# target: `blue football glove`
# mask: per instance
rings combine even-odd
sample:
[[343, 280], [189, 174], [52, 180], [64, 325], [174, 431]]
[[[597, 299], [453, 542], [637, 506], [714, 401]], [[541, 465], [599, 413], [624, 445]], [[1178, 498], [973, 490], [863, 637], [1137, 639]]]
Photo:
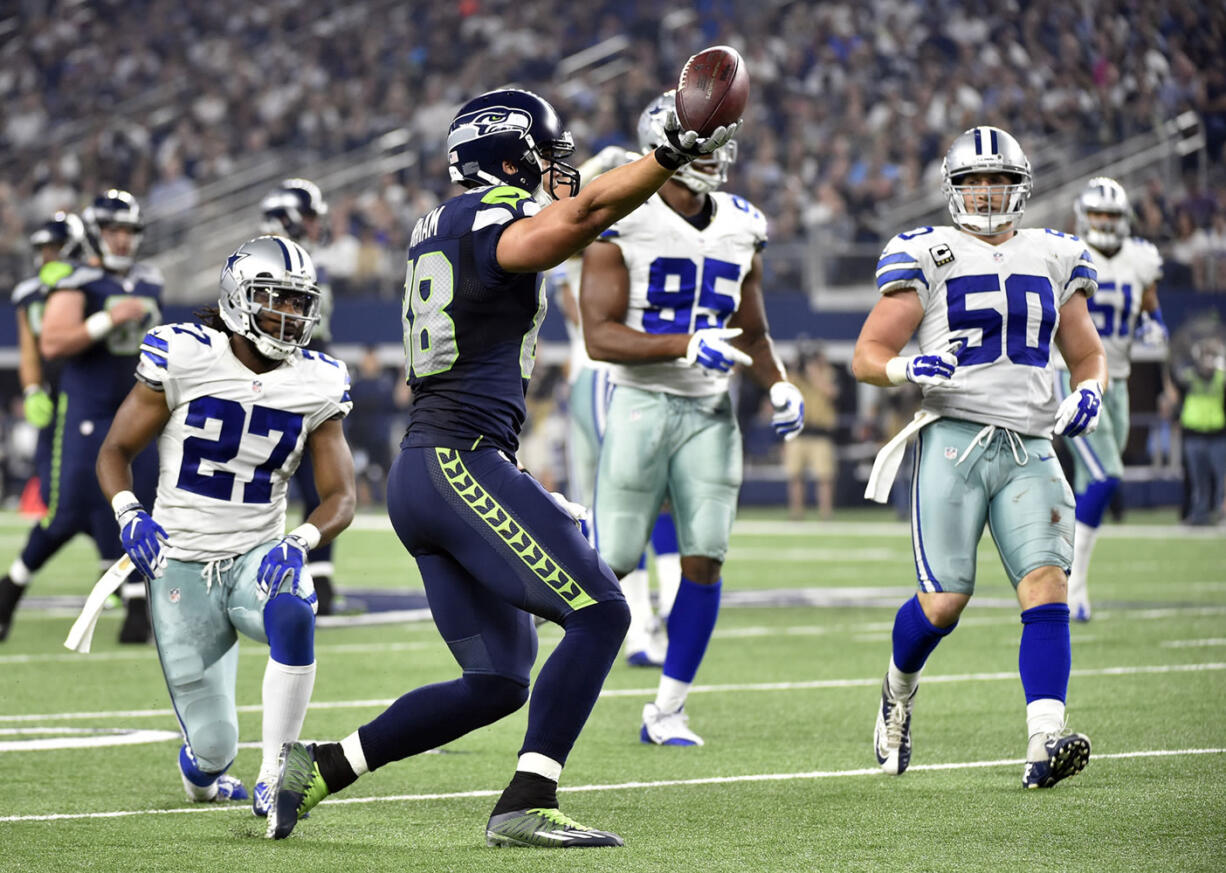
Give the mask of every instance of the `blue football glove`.
[[1055, 423], [1055, 430], [1057, 434], [1068, 437], [1073, 437], [1090, 434], [1097, 428], [1101, 411], [1102, 399], [1102, 388], [1096, 380], [1086, 380], [1079, 384], [1076, 388], [1058, 407]]
[[297, 594], [303, 573], [306, 556], [309, 549], [308, 544], [301, 538], [293, 534], [289, 534], [284, 537], [266, 553], [257, 571], [256, 583], [263, 599], [270, 599], [280, 593], [290, 593]]
[[137, 503], [117, 513], [122, 547], [136, 568], [150, 580], [158, 578], [163, 572], [166, 562], [166, 556], [163, 547], [168, 541], [167, 532]]
[[753, 362], [748, 355], [732, 346], [728, 341], [742, 334], [742, 329], [710, 328], [696, 331], [690, 338], [684, 360], [689, 364], [714, 373], [727, 373], [737, 362], [747, 366]]
[[769, 393], [770, 401], [775, 411], [772, 416], [772, 426], [776, 435], [786, 441], [793, 439], [800, 434], [804, 426], [804, 401], [800, 391], [794, 384], [781, 380], [770, 387]]

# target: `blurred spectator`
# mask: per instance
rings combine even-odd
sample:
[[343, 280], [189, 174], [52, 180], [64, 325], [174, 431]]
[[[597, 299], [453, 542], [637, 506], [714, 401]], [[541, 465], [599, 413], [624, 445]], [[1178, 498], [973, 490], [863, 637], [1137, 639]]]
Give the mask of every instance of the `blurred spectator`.
[[1184, 392], [1182, 413], [1180, 417], [1183, 439], [1185, 474], [1189, 492], [1185, 522], [1192, 525], [1218, 524], [1222, 519], [1226, 478], [1226, 345], [1218, 337], [1200, 339], [1193, 347], [1191, 364], [1175, 370], [1173, 376]]
[[788, 476], [788, 505], [790, 519], [799, 520], [804, 517], [805, 505], [806, 474], [815, 480], [819, 518], [829, 521], [833, 515], [835, 484], [837, 480], [837, 448], [835, 440], [839, 386], [836, 372], [819, 348], [811, 354], [802, 356], [790, 378], [803, 395], [805, 406], [805, 426], [800, 435], [783, 444], [783, 463]]

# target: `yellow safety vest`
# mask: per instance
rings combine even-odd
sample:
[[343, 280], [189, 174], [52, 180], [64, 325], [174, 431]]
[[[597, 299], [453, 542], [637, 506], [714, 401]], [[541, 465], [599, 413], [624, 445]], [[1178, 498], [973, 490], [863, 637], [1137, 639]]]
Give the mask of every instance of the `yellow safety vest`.
[[1184, 429], [1199, 432], [1211, 432], [1226, 428], [1226, 409], [1223, 404], [1226, 397], [1226, 372], [1217, 369], [1210, 378], [1205, 379], [1194, 373], [1190, 379], [1181, 414], [1181, 424]]

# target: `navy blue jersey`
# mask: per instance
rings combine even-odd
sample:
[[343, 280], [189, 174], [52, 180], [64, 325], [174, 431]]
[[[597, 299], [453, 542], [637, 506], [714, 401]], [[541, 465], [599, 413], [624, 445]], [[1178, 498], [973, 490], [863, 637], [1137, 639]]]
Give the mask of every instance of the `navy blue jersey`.
[[59, 380], [59, 390], [69, 397], [76, 414], [85, 419], [94, 420], [112, 416], [132, 387], [142, 339], [149, 328], [160, 323], [163, 280], [156, 268], [139, 262], [123, 276], [93, 267], [79, 266], [69, 275], [57, 282], [50, 294], [73, 289], [84, 294], [84, 318], [110, 308], [123, 298], [139, 298], [146, 305], [147, 317], [121, 325], [80, 353], [64, 358]]
[[525, 417], [525, 391], [534, 366], [537, 335], [547, 307], [543, 274], [508, 273], [497, 265], [496, 250], [502, 231], [514, 221], [537, 213], [540, 207], [525, 190], [507, 186], [472, 189], [438, 206], [415, 224], [409, 251], [404, 310], [406, 372], [414, 396], [405, 446], [436, 446], [467, 450], [490, 445], [513, 453], [518, 447], [518, 433]]

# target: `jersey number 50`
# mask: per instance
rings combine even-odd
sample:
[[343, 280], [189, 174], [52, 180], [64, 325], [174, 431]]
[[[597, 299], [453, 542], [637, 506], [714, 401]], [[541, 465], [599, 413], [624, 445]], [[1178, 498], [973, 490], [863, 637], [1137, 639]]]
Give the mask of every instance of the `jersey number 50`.
[[[964, 343], [958, 353], [959, 365], [989, 364], [1001, 357], [1002, 347], [1014, 364], [1040, 367], [1048, 366], [1050, 358], [1050, 342], [1057, 315], [1051, 281], [1045, 277], [1021, 274], [1009, 275], [1004, 283], [1007, 320], [996, 307], [1000, 301], [1000, 277], [995, 274], [950, 277], [946, 283], [949, 327], [951, 331], [981, 331], [979, 344]], [[1032, 322], [1032, 308], [1037, 310], [1037, 324]]]

